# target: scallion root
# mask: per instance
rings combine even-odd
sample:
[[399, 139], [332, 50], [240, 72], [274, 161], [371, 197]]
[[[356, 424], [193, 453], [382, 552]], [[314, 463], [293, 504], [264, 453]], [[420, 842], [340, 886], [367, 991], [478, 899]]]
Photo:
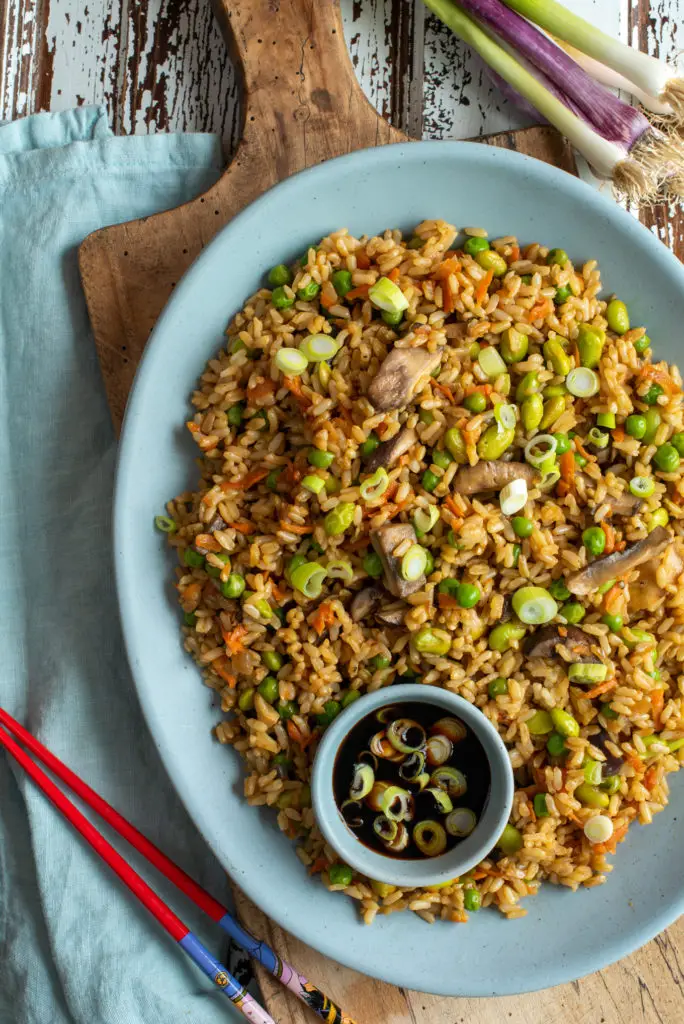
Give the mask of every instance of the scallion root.
[[670, 104], [674, 111], [675, 118], [681, 130], [684, 128], [684, 78], [672, 78], [668, 82], [660, 97], [664, 101]]

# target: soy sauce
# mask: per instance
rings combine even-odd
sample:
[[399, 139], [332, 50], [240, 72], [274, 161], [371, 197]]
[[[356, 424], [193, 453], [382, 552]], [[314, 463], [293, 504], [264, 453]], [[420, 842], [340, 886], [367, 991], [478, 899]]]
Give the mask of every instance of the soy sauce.
[[[449, 797], [453, 810], [468, 808], [479, 822], [487, 802], [491, 783], [490, 767], [483, 746], [473, 731], [445, 708], [430, 703], [392, 703], [370, 713], [357, 723], [344, 740], [338, 752], [333, 773], [333, 785], [336, 804], [348, 828], [357, 839], [375, 852], [399, 859], [425, 859], [451, 850], [461, 842], [465, 836], [453, 835], [447, 830], [447, 819], [451, 811], [439, 808], [429, 788], [444, 789], [431, 777], [442, 768], [458, 769], [465, 777], [467, 788], [463, 794], [455, 793]], [[411, 795], [407, 814], [401, 823], [408, 833], [408, 841], [402, 849], [393, 850], [375, 831], [373, 825], [377, 817], [387, 817], [382, 810], [370, 807], [367, 800], [375, 795], [371, 793], [353, 804], [348, 803], [356, 765], [364, 762], [372, 766], [375, 782], [400, 787]], [[403, 735], [407, 745], [415, 746], [424, 732], [420, 753], [426, 755], [426, 743], [439, 732], [449, 728], [439, 724], [447, 720], [458, 723], [461, 738], [454, 742], [447, 760], [438, 765], [426, 764], [422, 771], [430, 775], [430, 781], [409, 781], [402, 777], [399, 771], [409, 754], [397, 750], [386, 741], [387, 729], [399, 720], [411, 720], [420, 728], [409, 727]], [[446, 834], [446, 845], [432, 853], [420, 849], [416, 842], [423, 830], [415, 828], [423, 821], [438, 822]], [[381, 732], [385, 733], [384, 750], [400, 760], [369, 754], [371, 742]], [[400, 797], [399, 810], [403, 806]]]

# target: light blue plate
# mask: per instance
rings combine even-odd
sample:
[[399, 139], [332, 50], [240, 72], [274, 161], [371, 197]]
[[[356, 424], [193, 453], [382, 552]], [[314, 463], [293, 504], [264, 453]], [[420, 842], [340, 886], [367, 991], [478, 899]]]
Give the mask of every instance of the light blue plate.
[[681, 870], [681, 821], [684, 814], [684, 789], [676, 779], [671, 806], [648, 828], [634, 827], [615, 858], [616, 869], [604, 886], [575, 894], [549, 885], [527, 903], [528, 917], [509, 923], [493, 911], [473, 915], [468, 926], [428, 925], [409, 912], [378, 919], [372, 927], [361, 926], [354, 902], [330, 893], [306, 875], [288, 840], [278, 832], [271, 815], [248, 808], [241, 797], [242, 775], [237, 756], [213, 740], [210, 733], [220, 714], [179, 642], [179, 611], [171, 593], [169, 556], [151, 521], [169, 499], [195, 480], [195, 450], [184, 425], [190, 414], [188, 397], [206, 361], [220, 348], [226, 323], [263, 281], [267, 268], [300, 255], [308, 244], [345, 225], [355, 234], [379, 232], [390, 225], [408, 229], [424, 218], [443, 218], [458, 226], [482, 225], [493, 235], [509, 235], [566, 249], [576, 263], [598, 258], [607, 290], [616, 291], [628, 303], [634, 324], [646, 324], [658, 357], [681, 360], [684, 323], [684, 271], [675, 258], [634, 219], [567, 173], [514, 153], [473, 144], [425, 142], [364, 151], [318, 166], [279, 185], [237, 217], [211, 243], [177, 287], [149, 343], [130, 398], [121, 445], [115, 504], [115, 544], [118, 590], [130, 662], [150, 729], [172, 780], [197, 825], [240, 888], [278, 923], [329, 957], [389, 982], [445, 995], [502, 995], [541, 988], [581, 977], [629, 953], [671, 923], [684, 908], [684, 881]]

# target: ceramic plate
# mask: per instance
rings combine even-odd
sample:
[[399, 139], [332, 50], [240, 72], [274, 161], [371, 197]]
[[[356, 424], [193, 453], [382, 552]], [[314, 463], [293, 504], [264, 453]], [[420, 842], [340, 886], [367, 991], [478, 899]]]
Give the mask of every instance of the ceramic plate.
[[647, 324], [658, 357], [683, 360], [684, 271], [670, 252], [629, 215], [570, 175], [519, 154], [475, 144], [424, 142], [359, 152], [321, 165], [279, 184], [230, 223], [205, 250], [175, 290], [149, 342], [129, 402], [121, 444], [115, 504], [115, 545], [118, 591], [130, 663], [151, 732], [173, 782], [201, 832], [234, 880], [266, 913], [305, 942], [338, 961], [394, 984], [447, 995], [501, 995], [536, 989], [578, 978], [626, 955], [672, 922], [684, 908], [684, 878], [681, 871], [681, 817], [684, 810], [684, 787], [675, 779], [671, 804], [648, 828], [634, 827], [614, 858], [616, 869], [603, 887], [574, 893], [549, 885], [525, 903], [529, 915], [511, 923], [493, 911], [473, 915], [468, 926], [428, 925], [410, 912], [377, 919], [371, 928], [361, 925], [354, 901], [332, 894], [308, 876], [270, 814], [248, 808], [241, 797], [242, 774], [238, 756], [212, 739], [211, 731], [220, 713], [179, 641], [179, 613], [170, 584], [172, 570], [165, 544], [151, 524], [167, 500], [195, 481], [195, 450], [184, 424], [190, 414], [188, 397], [207, 359], [221, 347], [224, 328], [272, 265], [293, 259], [310, 243], [345, 225], [355, 234], [380, 232], [391, 225], [408, 230], [423, 218], [443, 218], [457, 226], [482, 225], [494, 236], [511, 234], [566, 249], [576, 263], [598, 258], [605, 286], [628, 302], [634, 324]]

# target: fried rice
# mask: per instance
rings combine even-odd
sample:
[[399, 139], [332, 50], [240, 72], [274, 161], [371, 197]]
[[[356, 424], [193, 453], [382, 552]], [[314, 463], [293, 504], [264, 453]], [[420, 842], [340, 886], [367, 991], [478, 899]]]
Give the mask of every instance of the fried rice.
[[[476, 888], [482, 902], [513, 918], [525, 915], [521, 902], [547, 880], [574, 889], [602, 884], [613, 867], [608, 858], [636, 822], [647, 825], [668, 801], [668, 776], [684, 759], [682, 694], [684, 541], [681, 527], [684, 483], [672, 456], [664, 472], [653, 455], [683, 429], [680, 371], [653, 361], [645, 327], [610, 329], [596, 260], [577, 266], [541, 245], [502, 236], [481, 249], [466, 241], [487, 233], [427, 220], [405, 239], [397, 229], [358, 239], [342, 229], [323, 239], [281, 274], [282, 286], [259, 288], [228, 326], [226, 347], [210, 360], [192, 397], [194, 415], [187, 425], [199, 449], [197, 489], [169, 501], [165, 526], [179, 560], [175, 584], [184, 616], [183, 643], [219, 696], [224, 714], [215, 735], [244, 758], [247, 802], [271, 807], [308, 872], [357, 901], [364, 920], [410, 908], [426, 920], [466, 921], [464, 893]], [[353, 697], [400, 681], [444, 687], [474, 703], [495, 724], [510, 754], [517, 785], [510, 823], [520, 836], [519, 849], [497, 849], [467, 876], [433, 888], [404, 890], [348, 872], [329, 872], [338, 859], [316, 826], [308, 787], [316, 745], [326, 725]], [[511, 595], [530, 584], [562, 595], [574, 574], [612, 553], [624, 552], [664, 526], [668, 544], [654, 557], [569, 601], [592, 652], [588, 660], [608, 669], [599, 684], [569, 681], [568, 601], [550, 622], [557, 640], [543, 658], [526, 654], [539, 625], [520, 626], [511, 611]], [[525, 461], [524, 447], [538, 433], [566, 437], [562, 471], [531, 485], [521, 512], [533, 524], [528, 536], [517, 536], [496, 492], [461, 493], [457, 473], [482, 463], [482, 436], [498, 428], [494, 409], [514, 405], [516, 435], [497, 459]], [[428, 573], [406, 597], [382, 596], [394, 617], [352, 616], [353, 598], [378, 582], [371, 539], [389, 523], [409, 524], [432, 505], [439, 512], [434, 527], [416, 538], [429, 553]], [[437, 354], [438, 368], [414, 381], [397, 408], [378, 410], [368, 398], [388, 356], [401, 348]], [[567, 368], [579, 366], [581, 325], [604, 331], [596, 394], [580, 399], [566, 390]], [[385, 491], [368, 502], [361, 495], [369, 451], [410, 428], [410, 447], [386, 469]], [[276, 353], [319, 333], [336, 339], [331, 361], [310, 362], [302, 374], [286, 376], [275, 366]], [[488, 347], [499, 351], [511, 328], [527, 338], [527, 353], [494, 377], [484, 373], [479, 356]], [[387, 323], [368, 295], [381, 276], [394, 282], [409, 303], [399, 324]], [[548, 753], [549, 727], [529, 729], [553, 709], [566, 710], [578, 726], [578, 735], [565, 735], [561, 755]], [[526, 431], [520, 416], [523, 378], [544, 401], [542, 423]], [[314, 562], [325, 570], [312, 598], [292, 583], [294, 566]], [[415, 648], [416, 635], [426, 628], [447, 632], [448, 650], [436, 655]], [[480, 593], [474, 607], [464, 607], [439, 584], [446, 580], [473, 583]], [[326, 515], [343, 504], [351, 507], [349, 525], [338, 535], [326, 530]], [[610, 839], [591, 843], [583, 827], [599, 814], [610, 821]], [[637, 476], [653, 482], [652, 494], [630, 504], [628, 483]], [[639, 439], [625, 430], [626, 417], [649, 415], [648, 433]], [[593, 526], [604, 536], [604, 551], [591, 555], [582, 534]], [[588, 434], [601, 414], [607, 443], [591, 445]], [[325, 470], [310, 463], [312, 448], [333, 456]], [[444, 446], [447, 429], [461, 439], [454, 459]], [[559, 344], [566, 359], [548, 359], [550, 339]], [[509, 621], [509, 630], [492, 645], [492, 631]], [[332, 285], [339, 270], [349, 271], [345, 287]]]

